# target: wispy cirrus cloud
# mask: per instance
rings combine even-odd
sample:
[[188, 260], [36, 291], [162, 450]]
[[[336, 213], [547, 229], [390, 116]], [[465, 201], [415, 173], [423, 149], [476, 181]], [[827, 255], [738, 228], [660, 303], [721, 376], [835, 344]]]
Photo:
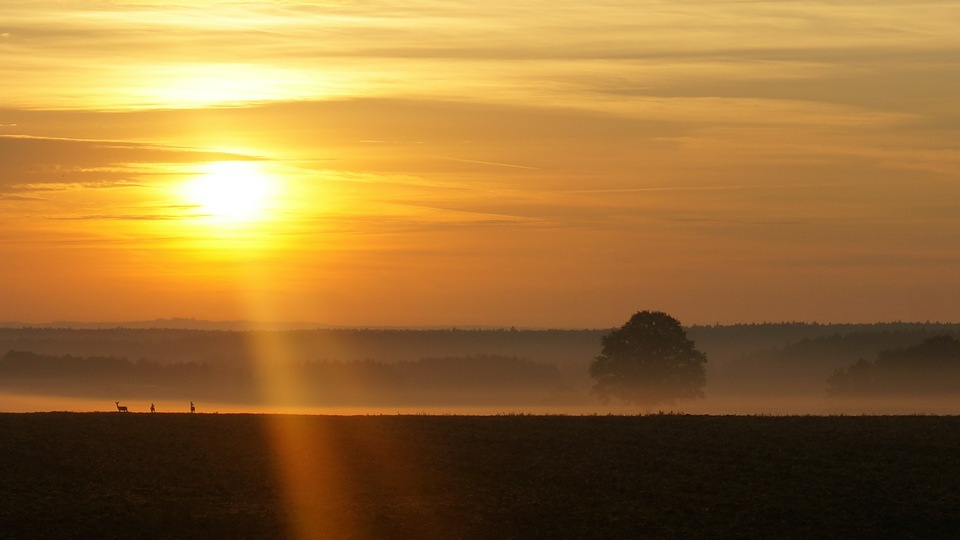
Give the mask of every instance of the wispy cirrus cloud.
[[[399, 6], [391, 2], [295, 3], [222, 2], [199, 4], [49, 2], [6, 2], [0, 13], [7, 39], [3, 65], [32, 91], [0, 94], [7, 104], [101, 108], [202, 106], [210, 104], [375, 96], [425, 96], [493, 102], [528, 103], [539, 100], [583, 109], [604, 106], [601, 94], [628, 104], [632, 95], [668, 97], [711, 96], [782, 99], [788, 90], [777, 85], [795, 81], [826, 102], [850, 104], [848, 85], [869, 81], [893, 81], [905, 72], [932, 82], [950, 72], [957, 15], [950, 2], [887, 2], [880, 8], [855, 2], [670, 2], [664, 1], [585, 3], [568, 0], [549, 7], [495, 1], [481, 5], [456, 2], [418, 1]], [[48, 84], [51, 78], [74, 81], [69, 86]], [[907, 100], [897, 99], [888, 110], [909, 106]]]
[[[111, 221], [181, 221], [188, 218], [182, 213], [161, 214], [149, 213], [138, 214], [126, 213], [118, 214], [90, 214], [66, 216], [52, 216], [48, 219], [68, 221], [102, 221], [106, 220]], [[192, 219], [196, 216], [188, 216]]]
[[[271, 259], [270, 291], [281, 289], [291, 313], [340, 297], [339, 310], [395, 305], [398, 317], [453, 304], [495, 311], [503, 290], [511, 290], [508, 314], [541, 305], [527, 320], [566, 311], [562, 305], [604, 304], [595, 311], [624, 312], [639, 299], [678, 303], [705, 321], [850, 313], [848, 306], [872, 305], [893, 284], [914, 290], [931, 319], [958, 313], [942, 292], [954, 286], [960, 191], [960, 80], [955, 61], [960, 12], [950, 1], [827, 2], [667, 0], [532, 3], [417, 0], [409, 2], [208, 2], [11, 0], [0, 4], [0, 80], [17, 82], [0, 88], [0, 191], [4, 240], [23, 250], [2, 252], [7, 260], [33, 261], [29, 240], [113, 246], [110, 256], [86, 265], [93, 285], [106, 271], [144, 279], [142, 258], [169, 277], [184, 267], [184, 253], [220, 253], [257, 235], [201, 227], [202, 207], [185, 205], [165, 187], [198, 172], [203, 162], [262, 158], [288, 192], [267, 236], [290, 258]], [[723, 298], [757, 297], [757, 309], [746, 314], [733, 302], [711, 306], [701, 301], [719, 289]], [[236, 270], [233, 259], [208, 271], [219, 285]], [[824, 307], [797, 313], [790, 306], [811, 306], [811, 290], [823, 291]], [[900, 300], [868, 317], [899, 316]], [[285, 278], [288, 267], [298, 277], [296, 289]], [[44, 256], [62, 262], [65, 256], [52, 249]]]
[[131, 187], [142, 187], [138, 180], [133, 179], [133, 175], [148, 172], [144, 170], [145, 163], [154, 166], [159, 163], [203, 163], [211, 161], [257, 159], [251, 156], [180, 147], [119, 141], [55, 138], [15, 135], [0, 135], [0, 154], [13, 157], [0, 161], [0, 191], [8, 190], [15, 186], [21, 190], [58, 190], [80, 188]]

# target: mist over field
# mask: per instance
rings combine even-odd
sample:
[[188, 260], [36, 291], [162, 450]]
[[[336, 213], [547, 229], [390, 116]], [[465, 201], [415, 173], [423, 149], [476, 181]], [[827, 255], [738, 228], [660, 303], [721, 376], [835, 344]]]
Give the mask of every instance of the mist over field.
[[199, 412], [241, 412], [331, 414], [488, 414], [511, 413], [570, 414], [631, 414], [665, 412], [709, 414], [960, 414], [960, 377], [952, 365], [932, 372], [940, 383], [935, 387], [919, 383], [868, 388], [864, 373], [876, 380], [884, 358], [903, 356], [907, 372], [929, 370], [910, 353], [933, 338], [949, 344], [960, 335], [959, 324], [903, 323], [826, 325], [794, 323], [688, 327], [687, 334], [708, 357], [705, 398], [644, 407], [612, 401], [603, 403], [592, 393], [588, 365], [600, 352], [600, 339], [610, 330], [442, 329], [238, 329], [195, 320], [195, 328], [163, 328], [157, 323], [99, 328], [0, 327], [0, 412], [116, 410], [117, 400], [132, 412], [147, 412], [152, 403], [158, 412], [187, 412], [192, 401]]

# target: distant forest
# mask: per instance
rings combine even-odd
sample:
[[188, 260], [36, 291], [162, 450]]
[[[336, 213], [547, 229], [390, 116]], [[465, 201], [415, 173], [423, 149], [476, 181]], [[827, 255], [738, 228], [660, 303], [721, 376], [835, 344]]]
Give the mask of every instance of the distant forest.
[[[600, 338], [611, 330], [476, 330], [458, 329], [430, 330], [318, 329], [276, 330], [218, 330], [143, 328], [90, 329], [11, 327], [0, 329], [0, 391], [94, 397], [106, 399], [189, 399], [255, 404], [263, 399], [261, 379], [265, 369], [294, 378], [307, 392], [283, 398], [291, 405], [373, 405], [589, 404], [592, 400], [587, 366], [600, 350]], [[707, 398], [772, 395], [839, 396], [891, 393], [960, 394], [960, 377], [938, 377], [937, 370], [953, 369], [951, 346], [960, 336], [960, 324], [908, 323], [829, 325], [796, 323], [688, 327], [688, 335], [707, 356]], [[940, 344], [948, 358], [931, 368], [920, 359], [931, 341]], [[927, 372], [909, 384], [897, 385], [904, 372]]]
[[[554, 366], [511, 357], [482, 355], [460, 358], [425, 358], [417, 361], [381, 362], [372, 360], [303, 362], [267, 367], [298, 383], [296, 387], [308, 389], [304, 394], [290, 394], [273, 399], [273, 405], [330, 406], [428, 405], [450, 404], [475, 405], [490, 403], [539, 404], [567, 403], [571, 396], [563, 394], [558, 369]], [[122, 396], [149, 399], [203, 399], [209, 401], [252, 403], [260, 401], [263, 390], [256, 370], [249, 366], [234, 364], [163, 363], [149, 360], [133, 361], [108, 357], [86, 357], [42, 355], [23, 351], [9, 351], [0, 360], [0, 381], [9, 388], [41, 394]]]
[[960, 340], [948, 335], [937, 335], [913, 346], [882, 351], [874, 361], [862, 359], [848, 367], [836, 370], [830, 380], [830, 393], [834, 395], [890, 395], [923, 393], [933, 395], [956, 395], [960, 386]]

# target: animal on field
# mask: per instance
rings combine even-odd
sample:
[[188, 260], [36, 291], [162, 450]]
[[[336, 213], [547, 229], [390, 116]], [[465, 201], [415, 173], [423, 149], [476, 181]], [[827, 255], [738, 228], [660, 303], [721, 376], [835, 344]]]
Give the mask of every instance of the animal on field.
[[124, 405], [120, 405], [118, 401], [114, 403], [117, 405], [118, 412], [129, 412], [128, 409], [128, 407]]
[[194, 402], [191, 401], [190, 404], [190, 412], [193, 413], [195, 412], [195, 409]]

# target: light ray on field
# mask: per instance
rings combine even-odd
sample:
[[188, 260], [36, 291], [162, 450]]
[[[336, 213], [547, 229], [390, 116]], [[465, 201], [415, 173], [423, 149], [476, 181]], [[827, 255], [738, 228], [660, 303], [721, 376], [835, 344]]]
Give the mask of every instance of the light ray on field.
[[[291, 537], [300, 540], [310, 540], [324, 538], [350, 537], [355, 529], [350, 523], [347, 479], [342, 476], [340, 458], [329, 444], [329, 437], [325, 433], [304, 428], [305, 424], [295, 416], [280, 415], [268, 417], [266, 425], [277, 474], [283, 493]], [[279, 332], [266, 331], [249, 333], [250, 347], [253, 353], [253, 367], [262, 403], [281, 405], [295, 405], [301, 402], [307, 390], [296, 376], [291, 354], [286, 343]], [[247, 294], [246, 306], [252, 320], [274, 320], [276, 308], [269, 297]], [[243, 278], [248, 283], [262, 283], [270, 277], [255, 268], [249, 268]]]
[[[290, 537], [300, 540], [335, 538], [370, 537], [378, 525], [372, 517], [357, 511], [363, 506], [357, 500], [362, 496], [357, 487], [374, 481], [390, 487], [389, 492], [393, 493], [416, 488], [418, 480], [404, 473], [405, 469], [398, 461], [403, 453], [382, 431], [349, 433], [330, 430], [331, 424], [320, 418], [303, 416], [314, 391], [306, 385], [290, 343], [282, 331], [256, 331], [248, 334], [252, 353], [254, 374], [259, 387], [261, 405], [284, 408], [288, 414], [268, 416], [265, 422], [277, 477], [282, 488]], [[273, 296], [249, 294], [245, 299], [246, 308], [252, 320], [279, 320], [280, 310]], [[248, 266], [241, 279], [249, 283], [266, 283], [271, 277], [265, 270]], [[358, 470], [357, 461], [370, 471], [370, 477], [356, 478], [349, 473]], [[428, 512], [422, 511], [424, 527], [432, 523]]]
[[281, 484], [292, 537], [301, 540], [310, 540], [324, 538], [348, 538], [356, 529], [350, 509], [348, 482], [344, 475], [345, 468], [341, 467], [340, 460], [329, 443], [329, 435], [316, 429], [306, 429], [301, 416], [276, 415], [267, 419], [267, 427], [274, 456], [274, 461]]
[[[251, 332], [255, 374], [260, 387], [261, 401], [269, 407], [283, 407], [288, 414], [265, 416], [265, 424], [286, 511], [291, 537], [301, 540], [380, 537], [384, 527], [389, 527], [389, 518], [370, 515], [362, 511], [370, 501], [360, 487], [375, 484], [385, 493], [391, 493], [395, 499], [387, 502], [405, 513], [414, 512], [418, 518], [413, 530], [405, 531], [417, 538], [433, 536], [442, 523], [433, 508], [416, 505], [412, 508], [404, 508], [404, 500], [421, 500], [429, 482], [416, 476], [416, 469], [409, 466], [409, 458], [416, 455], [417, 448], [404, 448], [386, 430], [362, 423], [356, 430], [338, 422], [330, 423], [330, 416], [305, 416], [304, 404], [310, 402], [311, 390], [298, 375], [299, 364], [290, 360], [294, 355], [282, 332]], [[263, 310], [268, 303], [261, 301], [259, 309]]]

